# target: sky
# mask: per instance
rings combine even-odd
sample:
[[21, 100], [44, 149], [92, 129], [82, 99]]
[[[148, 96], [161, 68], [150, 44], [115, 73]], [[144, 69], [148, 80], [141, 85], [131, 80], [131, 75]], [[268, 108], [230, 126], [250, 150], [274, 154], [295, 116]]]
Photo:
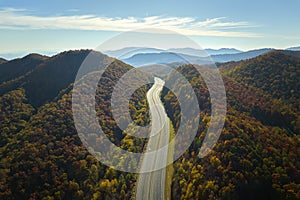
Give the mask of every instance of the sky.
[[282, 49], [295, 46], [300, 46], [300, 28], [299, 24], [300, 14], [300, 1], [296, 0], [283, 1], [269, 0], [260, 1], [256, 0], [249, 1], [235, 0], [188, 0], [184, 1], [166, 0], [153, 0], [149, 1], [137, 0], [104, 0], [91, 0], [87, 1], [77, 0], [50, 0], [38, 1], [28, 0], [24, 1], [18, 0], [12, 0], [8, 1], [0, 0], [0, 56], [8, 59], [34, 52], [44, 54], [54, 54], [65, 50], [76, 49], [93, 49], [103, 42], [124, 32], [142, 28], [160, 28], [180, 33], [190, 38], [203, 48], [236, 48], [242, 50], [246, 50], [262, 48], [277, 48]]

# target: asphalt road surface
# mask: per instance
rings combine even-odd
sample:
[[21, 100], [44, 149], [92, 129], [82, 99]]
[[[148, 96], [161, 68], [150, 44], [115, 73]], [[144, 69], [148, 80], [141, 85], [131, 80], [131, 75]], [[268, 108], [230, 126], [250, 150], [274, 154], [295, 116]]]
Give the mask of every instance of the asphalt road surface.
[[[152, 126], [149, 139], [147, 144], [146, 149], [147, 154], [143, 157], [140, 169], [140, 172], [148, 171], [145, 173], [140, 173], [138, 179], [136, 190], [136, 196], [135, 196], [137, 200], [161, 200], [165, 199], [165, 191], [166, 169], [160, 166], [166, 166], [168, 154], [168, 150], [167, 149], [156, 151], [165, 146], [169, 143], [170, 133], [170, 128], [169, 119], [165, 111], [159, 95], [163, 88], [164, 81], [158, 78], [155, 78], [155, 82], [147, 94], [147, 99], [149, 104], [151, 116], [151, 120]], [[155, 169], [159, 169], [160, 170], [152, 171]]]

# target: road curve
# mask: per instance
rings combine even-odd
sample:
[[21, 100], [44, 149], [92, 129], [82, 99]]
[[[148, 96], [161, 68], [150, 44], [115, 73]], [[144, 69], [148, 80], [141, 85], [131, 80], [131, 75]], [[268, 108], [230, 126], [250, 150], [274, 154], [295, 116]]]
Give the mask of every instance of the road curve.
[[[164, 85], [164, 81], [160, 79], [155, 77], [155, 83], [154, 84], [147, 93], [147, 98], [149, 105], [150, 109], [151, 121], [152, 126], [149, 139], [146, 148], [146, 152], [154, 152], [151, 154], [147, 154], [143, 157], [140, 169], [140, 172], [151, 171], [146, 173], [140, 173], [138, 179], [137, 183], [135, 199], [138, 200], [161, 200], [165, 199], [165, 188], [166, 172], [166, 168], [160, 169], [160, 166], [166, 166], [168, 155], [168, 150], [160, 151], [156, 151], [165, 146], [169, 143], [170, 133], [170, 128], [169, 119], [165, 111], [159, 95], [162, 90]], [[159, 169], [155, 171], [153, 169]]]

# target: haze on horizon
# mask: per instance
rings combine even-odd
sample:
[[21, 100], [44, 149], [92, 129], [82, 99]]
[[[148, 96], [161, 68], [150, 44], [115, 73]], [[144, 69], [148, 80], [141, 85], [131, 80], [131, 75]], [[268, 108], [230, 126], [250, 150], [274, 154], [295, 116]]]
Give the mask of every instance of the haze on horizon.
[[[289, 47], [300, 46], [300, 28], [297, 24], [300, 17], [298, 10], [300, 2], [294, 0], [287, 3], [282, 2], [264, 1], [239, 2], [231, 0], [225, 2], [213, 1], [201, 1], [191, 0], [174, 4], [171, 0], [160, 2], [143, 2], [135, 0], [126, 3], [119, 1], [97, 1], [93, 0], [88, 4], [83, 4], [80, 0], [62, 2], [57, 0], [47, 3], [30, 0], [25, 2], [12, 1], [0, 3], [0, 56], [8, 59], [24, 55], [33, 52], [49, 55], [55, 54], [65, 50], [78, 49], [93, 49], [103, 42], [123, 32], [143, 28], [160, 28], [178, 32], [191, 38], [203, 48], [235, 48], [243, 51], [262, 48], [269, 48], [284, 49]], [[176, 46], [179, 48], [184, 46]]]

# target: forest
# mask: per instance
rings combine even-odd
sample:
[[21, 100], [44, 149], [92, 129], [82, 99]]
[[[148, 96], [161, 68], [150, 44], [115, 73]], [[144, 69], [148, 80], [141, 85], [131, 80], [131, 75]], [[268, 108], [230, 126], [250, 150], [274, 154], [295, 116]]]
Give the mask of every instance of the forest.
[[[237, 62], [219, 63], [218, 67], [220, 71], [225, 85], [227, 98], [227, 112], [225, 124], [220, 138], [209, 155], [201, 159], [197, 156], [210, 122], [211, 108], [209, 92], [201, 76], [192, 65], [183, 65], [176, 68], [191, 84], [196, 94], [200, 107], [201, 118], [196, 136], [191, 146], [173, 165], [174, 171], [172, 178], [171, 193], [172, 199], [300, 199], [300, 58], [281, 51], [273, 51], [254, 58]], [[47, 57], [33, 54], [20, 59], [9, 61], [1, 61], [0, 66], [0, 194], [1, 199], [131, 199], [134, 194], [138, 174], [121, 172], [103, 165], [89, 153], [82, 143], [75, 128], [72, 113], [72, 87], [78, 69], [83, 60], [92, 51], [86, 50], [64, 52], [52, 57]], [[102, 75], [96, 95], [96, 108], [99, 124], [107, 127], [104, 131], [111, 141], [123, 149], [134, 152], [142, 152], [147, 140], [135, 138], [118, 128], [110, 109], [110, 101], [112, 89], [119, 79], [133, 67], [115, 59]], [[129, 104], [131, 117], [138, 124], [144, 126], [150, 123], [149, 109], [146, 98], [146, 94], [151, 85], [144, 85], [133, 93]], [[165, 88], [160, 96], [176, 132], [180, 122], [180, 105], [173, 92]], [[92, 52], [97, 58], [102, 59], [103, 66], [112, 59], [98, 52]], [[180, 88], [180, 83], [175, 83], [175, 87]], [[166, 82], [171, 80], [166, 76]]]

